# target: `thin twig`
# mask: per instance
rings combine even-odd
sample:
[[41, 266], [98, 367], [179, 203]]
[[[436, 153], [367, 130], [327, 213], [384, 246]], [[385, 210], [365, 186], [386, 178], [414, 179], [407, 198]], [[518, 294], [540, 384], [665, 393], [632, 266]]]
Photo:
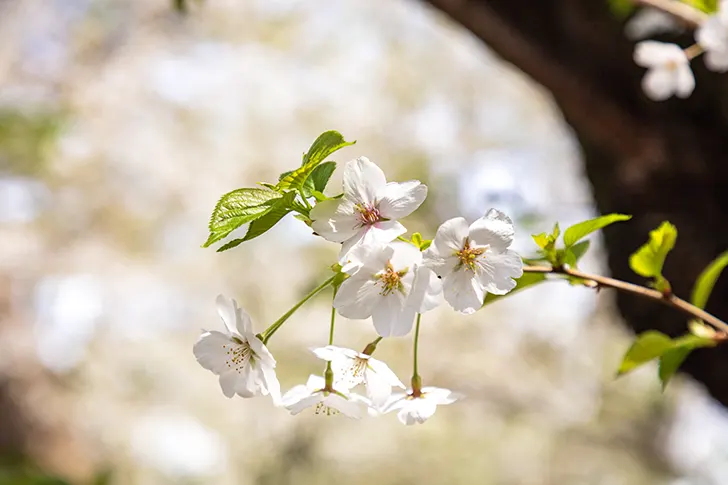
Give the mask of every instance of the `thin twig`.
[[651, 7], [671, 15], [681, 21], [688, 26], [692, 28], [696, 28], [702, 24], [709, 16], [705, 13], [691, 6], [676, 0], [631, 0], [637, 5]]
[[524, 272], [529, 273], [562, 274], [568, 275], [596, 283], [600, 287], [609, 287], [621, 291], [638, 295], [661, 303], [676, 309], [692, 317], [703, 321], [709, 324], [721, 332], [728, 333], [728, 324], [720, 319], [709, 313], [672, 294], [664, 294], [660, 291], [615, 279], [607, 277], [585, 273], [576, 269], [568, 268], [555, 268], [548, 266], [524, 266]]

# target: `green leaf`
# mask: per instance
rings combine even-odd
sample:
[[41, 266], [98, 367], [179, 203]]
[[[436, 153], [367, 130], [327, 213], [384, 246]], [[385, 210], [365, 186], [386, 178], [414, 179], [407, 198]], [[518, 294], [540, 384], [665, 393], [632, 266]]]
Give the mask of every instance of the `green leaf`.
[[546, 274], [542, 273], [524, 273], [521, 277], [516, 280], [516, 287], [505, 295], [496, 295], [488, 293], [484, 299], [483, 306], [485, 306], [531, 286], [547, 281]]
[[316, 165], [320, 163], [333, 153], [344, 147], [354, 145], [357, 141], [347, 142], [339, 132], [331, 130], [323, 133], [315, 140], [304, 157], [303, 156], [302, 167], [312, 163]]
[[626, 18], [636, 7], [636, 4], [631, 0], [608, 0], [609, 8], [611, 11], [617, 18], [622, 19]]
[[208, 247], [212, 244], [225, 238], [233, 231], [244, 224], [259, 218], [271, 211], [277, 200], [282, 198], [279, 193], [267, 189], [249, 188], [245, 188], [232, 191], [222, 196], [214, 208], [209, 224], [210, 235], [202, 247]]
[[718, 0], [682, 0], [682, 2], [687, 4], [693, 7], [706, 13], [711, 14], [718, 12]]
[[347, 146], [353, 145], [356, 142], [346, 142], [341, 134], [335, 131], [327, 131], [320, 135], [314, 142], [304, 157], [301, 167], [293, 171], [282, 174], [277, 186], [278, 190], [284, 190], [289, 189], [298, 190], [302, 190], [307, 180], [311, 175], [316, 167], [323, 162], [326, 157], [338, 150]]
[[655, 331], [647, 331], [637, 336], [636, 340], [628, 350], [623, 359], [618, 371], [618, 376], [626, 373], [642, 365], [663, 355], [664, 353], [673, 348], [673, 342], [671, 338], [661, 332]]
[[712, 292], [714, 286], [723, 269], [728, 265], [728, 250], [719, 256], [704, 269], [699, 276], [693, 288], [691, 296], [691, 303], [700, 308], [704, 308]]
[[670, 380], [690, 353], [697, 348], [710, 347], [714, 347], [718, 343], [713, 339], [692, 334], [688, 334], [673, 340], [673, 348], [661, 356], [659, 364], [659, 377], [662, 383], [663, 390], [665, 389]]
[[549, 245], [550, 241], [549, 235], [545, 233], [539, 233], [541, 234], [532, 235], [532, 237], [535, 243], [542, 249], [544, 249]]
[[273, 227], [284, 217], [291, 212], [291, 205], [296, 196], [295, 192], [288, 192], [281, 198], [276, 200], [270, 211], [263, 216], [251, 222], [244, 237], [235, 239], [217, 249], [217, 252], [223, 252], [238, 246], [243, 242], [248, 241], [263, 234]]
[[565, 263], [572, 267], [576, 267], [578, 262], [584, 255], [590, 247], [590, 240], [585, 240], [565, 249], [563, 258]]
[[313, 170], [307, 181], [306, 185], [310, 187], [310, 192], [317, 191], [323, 193], [329, 180], [336, 168], [336, 162], [329, 161], [320, 164]]
[[649, 241], [641, 247], [638, 251], [631, 255], [629, 262], [630, 266], [635, 273], [645, 277], [652, 277], [662, 281], [662, 270], [667, 254], [673, 249], [677, 236], [677, 229], [669, 222], [665, 221], [656, 229], [650, 232], [649, 237]]
[[432, 240], [423, 240], [420, 246], [420, 251], [424, 251], [430, 247], [432, 243]]
[[570, 247], [576, 244], [579, 240], [592, 233], [616, 222], [629, 220], [633, 216], [622, 214], [610, 214], [574, 224], [565, 230], [564, 237], [564, 242], [566, 247]]

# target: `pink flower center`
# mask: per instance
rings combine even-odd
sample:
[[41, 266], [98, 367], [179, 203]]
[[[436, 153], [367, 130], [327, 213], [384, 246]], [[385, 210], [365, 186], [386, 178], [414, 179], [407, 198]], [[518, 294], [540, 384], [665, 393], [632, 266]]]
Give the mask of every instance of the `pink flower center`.
[[355, 207], [359, 214], [359, 218], [360, 222], [364, 225], [373, 225], [382, 220], [379, 210], [373, 206], [365, 206], [362, 204], [357, 204]]

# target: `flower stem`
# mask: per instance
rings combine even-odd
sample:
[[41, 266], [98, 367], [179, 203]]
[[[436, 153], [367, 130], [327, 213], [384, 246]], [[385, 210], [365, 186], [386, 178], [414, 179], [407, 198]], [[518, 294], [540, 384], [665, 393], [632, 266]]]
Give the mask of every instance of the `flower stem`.
[[572, 268], [556, 268], [548, 266], [523, 266], [524, 273], [563, 274], [579, 278], [592, 283], [592, 287], [598, 289], [602, 287], [609, 287], [659, 302], [676, 309], [694, 318], [704, 321], [723, 333], [728, 333], [728, 323], [676, 296], [670, 292], [666, 293], [653, 289], [603, 276], [589, 274]]
[[372, 355], [376, 349], [377, 345], [382, 339], [383, 337], [379, 336], [373, 341], [368, 344], [362, 352], [363, 354], [368, 355]]
[[421, 379], [418, 373], [418, 348], [420, 325], [421, 315], [419, 312], [417, 315], [414, 338], [413, 351], [413, 373], [411, 381], [412, 383], [412, 395], [416, 397], [421, 394]]
[[267, 344], [270, 338], [285, 322], [296, 311], [309, 300], [315, 296], [321, 291], [333, 283], [333, 282], [337, 275], [334, 275], [313, 290], [287, 312], [265, 330], [261, 335], [263, 343]]
[[684, 52], [689, 61], [700, 55], [704, 52], [704, 51], [703, 47], [699, 44], [698, 45], [697, 43], [684, 49]]
[[308, 201], [304, 194], [303, 189], [299, 189], [299, 193], [303, 202], [308, 210], [310, 211], [312, 208], [312, 207]]
[[[331, 361], [328, 361], [324, 375], [325, 379], [325, 389], [332, 389], [334, 376], [331, 364]], [[335, 320], [336, 312], [332, 302], [331, 316], [329, 336], [329, 340], [328, 344], [333, 345], [334, 338]], [[336, 286], [334, 286], [333, 291], [333, 297], [334, 299], [339, 288]]]

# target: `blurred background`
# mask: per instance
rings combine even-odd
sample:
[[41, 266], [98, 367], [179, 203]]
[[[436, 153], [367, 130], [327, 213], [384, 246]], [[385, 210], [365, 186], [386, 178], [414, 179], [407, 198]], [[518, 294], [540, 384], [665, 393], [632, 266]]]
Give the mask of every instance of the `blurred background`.
[[[166, 0], [0, 0], [0, 484], [412, 484], [707, 485], [728, 483], [728, 421], [725, 410], [695, 380], [679, 377], [662, 395], [653, 365], [616, 380], [613, 375], [633, 333], [620, 319], [613, 295], [551, 282], [497, 303], [472, 316], [460, 316], [443, 305], [423, 320], [420, 369], [426, 384], [456, 389], [467, 399], [441, 409], [423, 426], [403, 427], [393, 415], [356, 421], [307, 413], [294, 417], [264, 400], [225, 399], [214, 376], [197, 365], [191, 349], [201, 330], [220, 326], [213, 299], [219, 292], [236, 297], [261, 331], [323, 279], [339, 248], [313, 236], [305, 225], [291, 217], [264, 236], [223, 254], [203, 248], [209, 214], [221, 193], [275, 178], [300, 163], [300, 157], [320, 132], [334, 128], [356, 143], [331, 157], [341, 163], [364, 154], [381, 166], [389, 180], [420, 179], [431, 188], [425, 205], [404, 224], [431, 236], [441, 221], [460, 214], [474, 220], [492, 206], [508, 212], [517, 224], [516, 249], [526, 255], [532, 248], [529, 234], [549, 230], [557, 219], [563, 227], [611, 208], [604, 197], [593, 198], [595, 150], [607, 167], [611, 152], [589, 142], [559, 97], [502, 60], [476, 37], [435, 9], [411, 0], [330, 0], [326, 1], [216, 0], [189, 4], [185, 15]], [[284, 390], [323, 370], [308, 348], [326, 343], [330, 295], [322, 295], [299, 311], [271, 342]], [[410, 374], [410, 339], [382, 342], [376, 352], [406, 382]], [[375, 336], [370, 322], [339, 320], [336, 343], [360, 349]], [[582, 267], [593, 272], [618, 274], [598, 236]], [[643, 180], [639, 193], [657, 194], [660, 189]], [[339, 191], [341, 171], [332, 178], [330, 192]], [[635, 240], [643, 240], [647, 231], [632, 225]], [[629, 84], [638, 97], [638, 70]], [[599, 91], [594, 94], [594, 116], [599, 116]], [[640, 302], [643, 313], [656, 311], [650, 303]]]

